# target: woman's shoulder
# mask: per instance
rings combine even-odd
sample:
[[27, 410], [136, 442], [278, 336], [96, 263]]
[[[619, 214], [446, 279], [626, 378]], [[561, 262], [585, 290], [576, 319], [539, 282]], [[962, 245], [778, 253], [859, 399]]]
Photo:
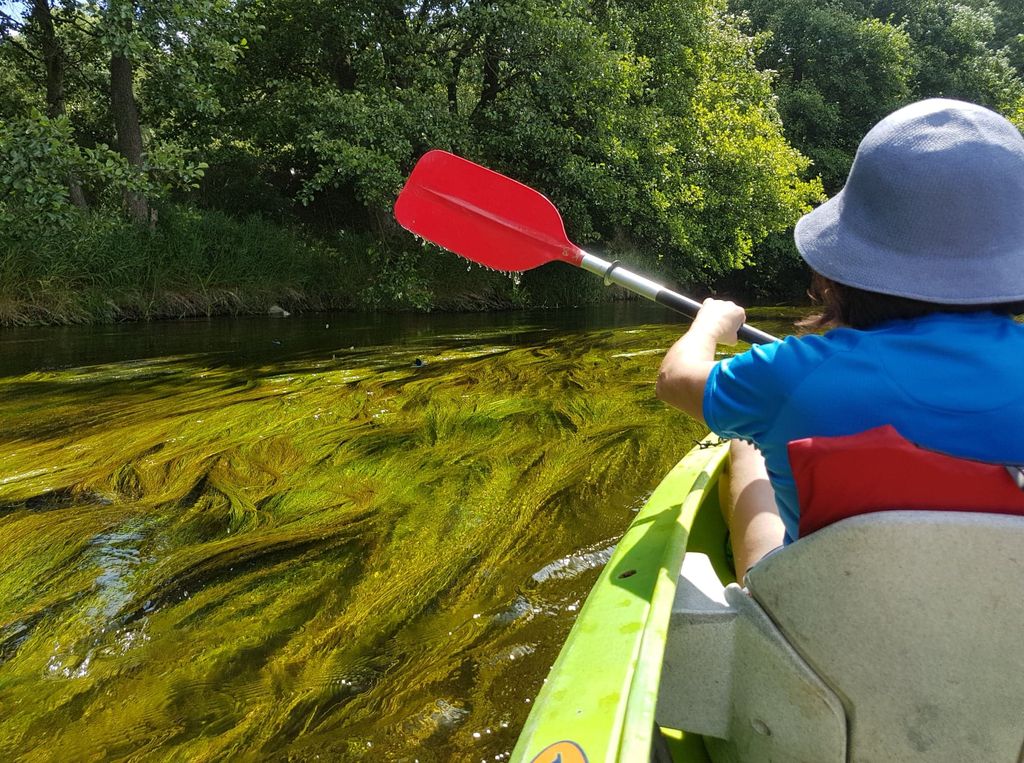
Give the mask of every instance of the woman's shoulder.
[[866, 338], [866, 332], [845, 328], [830, 329], [826, 334], [801, 334], [788, 336], [777, 342], [752, 348], [750, 353], [760, 356], [764, 361], [776, 364], [812, 364], [822, 362], [837, 354], [856, 350]]
[[1024, 327], [1011, 316], [986, 311], [961, 313], [951, 312], [939, 312], [913, 319], [890, 321], [863, 332], [841, 329], [831, 333], [839, 334], [840, 341], [850, 342], [848, 334], [862, 334], [859, 341], [872, 347], [883, 346], [892, 349], [898, 349], [911, 354], [917, 351], [930, 352], [936, 347], [945, 347], [951, 350], [951, 355], [1010, 350], [1018, 346], [1024, 346]]
[[988, 312], [938, 312], [926, 316], [887, 321], [866, 329], [842, 327], [832, 329], [823, 334], [809, 334], [789, 337], [775, 350], [785, 353], [814, 353], [824, 355], [861, 349], [870, 351], [877, 344], [896, 344], [911, 350], [916, 346], [925, 346], [937, 343], [963, 346], [965, 337], [973, 344], [980, 342], [1011, 343], [1024, 342], [1024, 327], [1011, 316]]
[[[997, 354], [1003, 366], [1009, 356], [1017, 358], [1024, 371], [1024, 326], [1015, 322], [1012, 318], [991, 313], [939, 313], [927, 317], [888, 322], [869, 329], [837, 328], [822, 334], [791, 335], [777, 342], [758, 346], [723, 361], [723, 371], [731, 375], [742, 376], [751, 375], [761, 380], [778, 379], [780, 386], [789, 386], [819, 371], [837, 383], [847, 373], [855, 374], [869, 373], [871, 369], [905, 364], [935, 366], [977, 365], [981, 357], [989, 364]], [[1019, 346], [1020, 352], [1009, 352]]]

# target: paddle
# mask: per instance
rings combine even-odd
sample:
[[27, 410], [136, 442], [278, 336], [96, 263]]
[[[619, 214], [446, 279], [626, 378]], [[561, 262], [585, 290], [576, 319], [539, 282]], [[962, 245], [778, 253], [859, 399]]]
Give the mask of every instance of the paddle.
[[[553, 261], [566, 262], [603, 277], [606, 284], [614, 283], [687, 316], [695, 317], [701, 304], [619, 266], [618, 262], [608, 262], [584, 251], [567, 238], [560, 214], [550, 200], [538, 192], [510, 178], [444, 151], [434, 150], [424, 155], [413, 170], [395, 205], [395, 217], [401, 225], [415, 234], [481, 265], [505, 272], [522, 272]], [[739, 331], [739, 338], [754, 345], [778, 341], [775, 337], [745, 324]]]

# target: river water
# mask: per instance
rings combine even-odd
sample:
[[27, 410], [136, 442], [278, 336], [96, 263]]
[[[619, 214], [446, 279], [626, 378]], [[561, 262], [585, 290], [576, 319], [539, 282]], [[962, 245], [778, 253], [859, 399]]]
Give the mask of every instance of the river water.
[[[345, 314], [91, 327], [5, 330], [0, 337], [0, 760], [505, 760], [584, 597], [633, 514], [661, 477], [703, 432], [652, 398], [659, 358], [683, 328], [676, 317], [652, 305], [620, 304], [590, 310], [476, 315], [396, 316]], [[787, 314], [753, 314], [768, 331], [788, 331]]]

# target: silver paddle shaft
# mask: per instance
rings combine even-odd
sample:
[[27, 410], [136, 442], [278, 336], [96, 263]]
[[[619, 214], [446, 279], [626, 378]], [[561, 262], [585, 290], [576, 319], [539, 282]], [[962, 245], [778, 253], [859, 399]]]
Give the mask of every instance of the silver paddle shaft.
[[[606, 284], [613, 283], [655, 302], [692, 318], [696, 316], [701, 307], [701, 303], [672, 291], [663, 286], [623, 268], [617, 262], [609, 262], [588, 253], [584, 252], [580, 267], [603, 278]], [[766, 344], [779, 340], [775, 337], [751, 326], [744, 324], [738, 331], [738, 339], [753, 344]]]

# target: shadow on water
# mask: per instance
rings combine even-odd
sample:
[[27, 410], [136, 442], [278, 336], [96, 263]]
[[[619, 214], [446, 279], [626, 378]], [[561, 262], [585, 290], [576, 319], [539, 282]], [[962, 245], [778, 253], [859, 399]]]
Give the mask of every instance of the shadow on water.
[[595, 324], [610, 327], [675, 321], [676, 317], [659, 307], [645, 304], [622, 303], [575, 310], [540, 310], [499, 313], [437, 314], [396, 313], [317, 313], [286, 318], [258, 317], [223, 318], [86, 326], [12, 328], [0, 330], [0, 375], [19, 375], [30, 372], [130, 361], [185, 356], [200, 352], [215, 364], [240, 367], [285, 361], [298, 355], [361, 350], [385, 344], [407, 346], [428, 343], [442, 337], [466, 341], [492, 334], [528, 343], [540, 331], [584, 329]]
[[[83, 366], [195, 355], [198, 351], [210, 364], [240, 367], [274, 364], [303, 355], [320, 357], [330, 353], [369, 351], [383, 344], [415, 347], [446, 337], [453, 341], [474, 342], [490, 334], [512, 343], [528, 343], [538, 340], [538, 334], [553, 331], [585, 330], [595, 326], [614, 328], [645, 324], [674, 324], [685, 330], [686, 318], [648, 303], [629, 302], [570, 310], [537, 310], [500, 313], [433, 314], [353, 313], [318, 313], [287, 318], [251, 317], [203, 319], [89, 326], [36, 327], [0, 329], [0, 376], [11, 376]], [[800, 308], [750, 308], [749, 322], [780, 336], [792, 330], [792, 322], [807, 310]]]
[[477, 316], [331, 316], [0, 333], [0, 546], [0, 757], [223, 759], [227, 757], [446, 760], [501, 756], [508, 751], [585, 595], [640, 500], [688, 447], [686, 422], [651, 399], [657, 364], [682, 327], [660, 309], [628, 304], [601, 311]]

